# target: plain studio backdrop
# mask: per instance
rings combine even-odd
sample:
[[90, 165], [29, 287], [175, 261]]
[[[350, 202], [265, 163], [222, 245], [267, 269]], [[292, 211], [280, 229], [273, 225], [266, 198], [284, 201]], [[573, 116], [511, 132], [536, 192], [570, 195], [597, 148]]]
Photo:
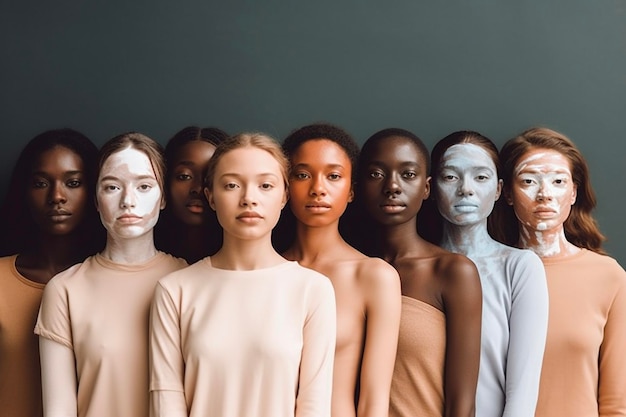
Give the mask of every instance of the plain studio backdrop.
[[509, 138], [533, 125], [547, 126], [568, 135], [581, 149], [589, 162], [599, 204], [596, 215], [608, 241], [605, 248], [626, 266], [626, 0], [497, 0], [311, 1], [127, 1], [85, 2], [63, 0], [54, 2], [1, 0], [0, 9], [0, 135], [2, 140], [0, 192], [5, 195], [11, 167], [25, 143], [43, 130], [62, 127], [79, 129], [99, 145], [118, 133], [136, 129], [164, 143], [177, 131], [186, 125], [217, 126], [231, 133], [261, 130], [281, 140], [295, 127], [322, 120], [343, 126], [362, 144], [369, 135], [385, 127], [401, 127], [417, 133], [429, 147], [451, 131], [463, 129], [478, 130], [500, 146]]

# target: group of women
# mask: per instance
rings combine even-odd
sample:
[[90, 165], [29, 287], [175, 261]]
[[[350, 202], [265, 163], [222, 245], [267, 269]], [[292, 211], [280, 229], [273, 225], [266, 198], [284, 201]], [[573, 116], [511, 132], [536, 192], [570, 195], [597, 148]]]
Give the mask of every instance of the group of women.
[[71, 129], [46, 131], [29, 142], [19, 156], [2, 210], [0, 274], [0, 412], [12, 416], [286, 416], [614, 416], [626, 415], [626, 271], [602, 250], [603, 238], [591, 214], [596, 203], [584, 157], [569, 138], [548, 128], [531, 128], [505, 143], [500, 150], [486, 137], [475, 131], [456, 131], [437, 142], [431, 154], [416, 134], [396, 127], [376, 132], [360, 147], [344, 129], [322, 122], [296, 129], [280, 143], [263, 133], [228, 134], [216, 128], [187, 127], [176, 134], [163, 149], [156, 141], [134, 131], [111, 138], [98, 150], [87, 137]]

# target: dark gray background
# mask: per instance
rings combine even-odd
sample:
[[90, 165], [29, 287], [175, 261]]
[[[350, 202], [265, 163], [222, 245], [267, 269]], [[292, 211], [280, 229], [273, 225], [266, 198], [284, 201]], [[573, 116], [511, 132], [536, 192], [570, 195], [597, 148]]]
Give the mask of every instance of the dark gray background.
[[232, 133], [250, 130], [263, 131], [281, 139], [292, 129], [314, 121], [327, 121], [343, 126], [362, 143], [372, 133], [386, 127], [402, 127], [416, 132], [429, 146], [456, 129], [478, 130], [499, 144], [526, 128], [538, 124], [559, 130], [574, 140], [588, 158], [600, 205], [596, 212], [601, 228], [608, 237], [607, 249], [624, 265], [626, 258], [625, 186], [626, 52], [626, 0], [547, 0], [517, 1], [458, 0], [262, 2], [172, 1], [2, 1], [0, 8], [0, 133], [2, 140], [0, 190], [4, 196], [10, 170], [23, 144], [44, 129], [68, 126], [81, 130], [99, 145], [114, 135], [130, 130], [141, 131], [164, 144], [171, 135], [188, 124], [215, 125]]

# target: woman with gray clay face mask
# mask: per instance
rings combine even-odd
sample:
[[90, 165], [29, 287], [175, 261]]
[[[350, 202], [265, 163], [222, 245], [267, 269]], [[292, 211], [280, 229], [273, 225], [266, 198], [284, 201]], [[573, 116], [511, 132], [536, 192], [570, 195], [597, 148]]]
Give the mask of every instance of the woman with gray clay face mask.
[[478, 266], [483, 294], [483, 305], [480, 366], [476, 398], [476, 415], [483, 417], [522, 416], [533, 417], [535, 410], [548, 320], [548, 295], [544, 269], [539, 258], [533, 252], [504, 245], [492, 238], [487, 227], [488, 219], [501, 192], [502, 182], [499, 177], [499, 160], [496, 146], [487, 138], [477, 132], [459, 131], [446, 136], [435, 145], [431, 157], [434, 182], [433, 192], [443, 223], [440, 245], [445, 249], [468, 256]]

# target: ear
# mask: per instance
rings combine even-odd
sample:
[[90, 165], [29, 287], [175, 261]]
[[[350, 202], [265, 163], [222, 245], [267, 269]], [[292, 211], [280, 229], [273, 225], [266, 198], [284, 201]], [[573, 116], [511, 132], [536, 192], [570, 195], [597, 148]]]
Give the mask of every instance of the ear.
[[281, 205], [281, 211], [284, 208], [287, 203], [289, 199], [289, 193], [287, 189], [285, 189], [282, 202]]
[[207, 188], [205, 187], [203, 190], [205, 196], [211, 209], [215, 211], [215, 204], [213, 199], [213, 195], [211, 191]]
[[429, 175], [426, 179], [425, 184], [425, 190], [423, 200], [427, 200], [430, 198], [431, 194], [431, 185], [432, 177], [430, 176]]
[[354, 183], [352, 183], [351, 186], [350, 191], [349, 193], [347, 202], [350, 203], [354, 201], [354, 195], [355, 197], [354, 189], [356, 184]]
[[577, 186], [578, 185], [574, 184], [571, 198], [571, 205], [574, 205], [576, 201], [577, 195]]
[[499, 200], [500, 197], [502, 193], [503, 185], [503, 181], [502, 179], [498, 179], [497, 190], [496, 189], [495, 201]]
[[164, 194], [161, 198], [161, 202], [160, 209], [163, 210], [166, 206], [166, 200]]
[[98, 197], [94, 196], [93, 199], [94, 204], [97, 212], [100, 212], [97, 198]]
[[508, 187], [503, 186], [503, 192], [506, 203], [510, 206], [514, 205], [513, 204], [513, 201], [510, 188]]

